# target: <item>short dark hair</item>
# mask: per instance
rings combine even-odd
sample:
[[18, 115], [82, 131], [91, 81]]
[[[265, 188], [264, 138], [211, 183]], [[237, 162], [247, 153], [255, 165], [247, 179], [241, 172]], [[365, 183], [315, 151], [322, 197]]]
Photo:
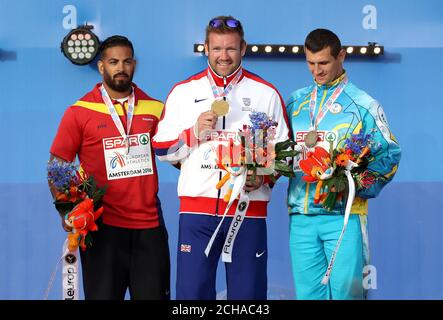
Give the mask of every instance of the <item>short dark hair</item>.
[[315, 29], [309, 33], [305, 40], [305, 48], [312, 52], [312, 53], [316, 53], [330, 46], [331, 54], [336, 59], [341, 50], [341, 44], [340, 40], [336, 34], [329, 30], [325, 29]]
[[[209, 34], [212, 32], [222, 34], [235, 32], [239, 34], [242, 42], [245, 42], [244, 37], [244, 31], [241, 22], [237, 19], [231, 16], [219, 16], [212, 18], [209, 22], [206, 28], [205, 44], [209, 42]], [[236, 27], [229, 27], [226, 23], [227, 20], [234, 20], [238, 23]], [[216, 27], [212, 26], [211, 23], [215, 20], [220, 20], [223, 22], [220, 26]]]
[[105, 51], [109, 48], [115, 47], [118, 46], [128, 47], [131, 49], [132, 55], [133, 57], [134, 55], [134, 50], [132, 42], [127, 38], [128, 37], [118, 35], [114, 35], [114, 36], [109, 37], [102, 42], [101, 42], [99, 50], [100, 55], [100, 59], [102, 59]]

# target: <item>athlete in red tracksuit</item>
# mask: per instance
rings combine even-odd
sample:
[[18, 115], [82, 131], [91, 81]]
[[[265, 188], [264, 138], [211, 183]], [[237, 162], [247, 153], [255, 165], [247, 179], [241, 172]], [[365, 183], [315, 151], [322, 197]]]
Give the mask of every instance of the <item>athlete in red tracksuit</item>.
[[[108, 186], [102, 201], [104, 212], [98, 224], [99, 231], [90, 233], [93, 239], [92, 247], [81, 253], [84, 292], [86, 299], [124, 299], [128, 288], [132, 299], [169, 299], [169, 287], [170, 267], [167, 234], [163, 221], [160, 201], [157, 196], [158, 188], [158, 179], [154, 156], [151, 152], [151, 140], [163, 109], [163, 104], [147, 95], [132, 82], [135, 66], [132, 43], [124, 37], [114, 36], [102, 42], [99, 70], [103, 76], [103, 82], [96, 85], [94, 89], [66, 110], [50, 150], [51, 156], [69, 162], [74, 161], [77, 155], [84, 171], [96, 179], [98, 186]], [[129, 144], [129, 151], [124, 143], [127, 137]], [[115, 111], [116, 119], [111, 116], [111, 110]], [[121, 133], [117, 124], [120, 120]]]

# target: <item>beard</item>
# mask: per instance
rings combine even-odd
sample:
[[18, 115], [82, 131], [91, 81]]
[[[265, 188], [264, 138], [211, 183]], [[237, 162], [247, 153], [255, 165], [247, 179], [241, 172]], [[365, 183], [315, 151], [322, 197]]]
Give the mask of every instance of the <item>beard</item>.
[[[117, 92], [128, 92], [131, 87], [133, 76], [133, 74], [129, 75], [123, 72], [116, 74], [112, 77], [106, 70], [104, 70], [103, 77], [103, 79], [107, 86], [111, 88], [113, 90]], [[121, 78], [117, 80], [116, 81], [115, 77], [122, 75], [126, 77], [127, 78]]]

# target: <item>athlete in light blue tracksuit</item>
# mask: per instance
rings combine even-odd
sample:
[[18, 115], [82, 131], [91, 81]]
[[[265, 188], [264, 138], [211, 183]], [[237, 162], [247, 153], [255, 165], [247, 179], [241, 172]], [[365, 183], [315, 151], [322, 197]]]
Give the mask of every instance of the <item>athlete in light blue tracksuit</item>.
[[[306, 38], [305, 45], [306, 61], [315, 81], [313, 85], [293, 92], [286, 103], [287, 113], [294, 138], [302, 152], [294, 160], [295, 177], [290, 179], [288, 194], [288, 203], [290, 218], [290, 248], [296, 295], [297, 299], [365, 299], [365, 293], [363, 286], [363, 268], [368, 262], [369, 256], [366, 227], [367, 199], [376, 197], [384, 186], [392, 179], [397, 169], [401, 153], [399, 145], [389, 129], [386, 117], [380, 104], [349, 81], [343, 67], [345, 53], [337, 36], [329, 30], [318, 29], [311, 32]], [[335, 148], [343, 147], [345, 139], [356, 133], [372, 134], [371, 154], [374, 158], [366, 168], [378, 177], [376, 182], [367, 189], [358, 190], [351, 211], [350, 218], [334, 263], [329, 281], [326, 285], [321, 283], [326, 271], [343, 226], [346, 201], [338, 201], [334, 209], [330, 211], [325, 210], [321, 203], [314, 203], [314, 195], [317, 182], [305, 182], [299, 164], [300, 160], [306, 158], [307, 152], [313, 151], [315, 147], [321, 147], [329, 151], [331, 142]], [[314, 146], [307, 136], [309, 132], [314, 132]]]

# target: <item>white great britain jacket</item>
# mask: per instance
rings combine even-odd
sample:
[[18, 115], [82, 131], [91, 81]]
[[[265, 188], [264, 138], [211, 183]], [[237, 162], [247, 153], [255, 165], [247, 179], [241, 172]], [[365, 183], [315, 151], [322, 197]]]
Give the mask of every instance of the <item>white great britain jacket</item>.
[[[249, 115], [253, 111], [265, 113], [278, 123], [275, 138], [276, 142], [287, 140], [289, 134], [286, 114], [283, 101], [277, 89], [256, 75], [249, 72], [241, 67], [228, 77], [223, 78], [215, 74], [209, 66], [207, 69], [174, 86], [167, 98], [163, 114], [152, 142], [157, 156], [162, 161], [167, 161], [173, 164], [179, 163], [181, 172], [178, 183], [178, 195], [180, 199], [180, 213], [204, 214], [209, 215], [221, 215], [225, 212], [226, 204], [223, 199], [228, 187], [226, 183], [220, 191], [216, 189], [216, 185], [222, 176], [222, 170], [215, 166], [216, 153], [210, 141], [198, 141], [194, 131], [194, 127], [200, 114], [211, 109], [211, 105], [215, 99], [207, 74], [211, 72], [213, 78], [221, 93], [240, 70], [242, 74], [238, 82], [228, 94], [226, 99], [230, 106], [230, 110], [227, 115], [218, 119], [215, 130], [225, 130], [231, 132], [238, 132], [245, 125], [251, 125]], [[250, 202], [246, 217], [267, 217], [267, 205], [271, 196], [271, 188], [266, 178], [266, 183], [256, 190], [249, 193]], [[226, 215], [233, 215], [237, 205], [235, 201]]]

